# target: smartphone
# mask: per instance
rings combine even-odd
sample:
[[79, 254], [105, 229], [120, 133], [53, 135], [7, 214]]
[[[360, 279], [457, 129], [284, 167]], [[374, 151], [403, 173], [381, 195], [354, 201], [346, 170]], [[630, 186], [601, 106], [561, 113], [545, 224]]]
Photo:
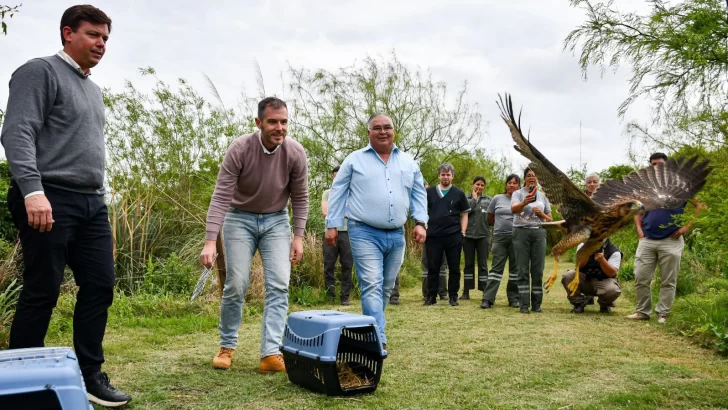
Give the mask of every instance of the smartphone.
[[534, 185], [532, 186], [530, 186], [529, 191], [529, 195], [535, 195], [536, 190], [536, 186]]

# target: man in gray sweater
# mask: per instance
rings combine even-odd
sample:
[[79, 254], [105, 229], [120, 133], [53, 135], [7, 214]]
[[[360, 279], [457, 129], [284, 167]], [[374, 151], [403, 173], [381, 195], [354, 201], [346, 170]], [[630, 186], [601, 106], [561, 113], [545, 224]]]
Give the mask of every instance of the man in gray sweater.
[[12, 176], [7, 199], [14, 222], [19, 231], [24, 263], [23, 284], [10, 334], [9, 348], [42, 347], [53, 309], [57, 302], [66, 264], [70, 267], [79, 288], [73, 322], [74, 345], [90, 401], [108, 407], [121, 407], [132, 399], [129, 395], [116, 389], [101, 368], [104, 358], [102, 346], [109, 308], [112, 302], [115, 277], [112, 236], [104, 194], [105, 143], [104, 138], [104, 106], [100, 88], [89, 79], [90, 69], [101, 61], [111, 29], [111, 20], [104, 12], [92, 6], [72, 6], [62, 15], [60, 27], [63, 49], [56, 55], [31, 60], [16, 70], [11, 77], [7, 111], [0, 139], [5, 150]]

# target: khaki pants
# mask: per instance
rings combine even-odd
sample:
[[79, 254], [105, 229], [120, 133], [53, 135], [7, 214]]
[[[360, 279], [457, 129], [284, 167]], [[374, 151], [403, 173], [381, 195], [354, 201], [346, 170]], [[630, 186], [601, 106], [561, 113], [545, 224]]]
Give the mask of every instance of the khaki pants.
[[573, 306], [585, 306], [588, 297], [595, 296], [598, 298], [598, 303], [602, 306], [610, 307], [615, 300], [621, 295], [621, 288], [616, 278], [611, 278], [602, 280], [592, 279], [587, 279], [586, 275], [580, 272], [580, 276], [579, 287], [575, 295], [571, 297], [571, 293], [568, 289], [568, 285], [574, 280], [576, 271], [570, 270], [565, 273], [562, 278], [562, 284], [567, 291], [567, 297]]
[[677, 281], [684, 244], [684, 240], [682, 236], [678, 239], [667, 238], [659, 240], [644, 238], [639, 240], [639, 244], [636, 253], [634, 269], [637, 304], [636, 311], [648, 316], [652, 315], [651, 282], [653, 278], [656, 266], [659, 262], [661, 277], [661, 283], [659, 299], [655, 310], [659, 316], [667, 316], [674, 301]]

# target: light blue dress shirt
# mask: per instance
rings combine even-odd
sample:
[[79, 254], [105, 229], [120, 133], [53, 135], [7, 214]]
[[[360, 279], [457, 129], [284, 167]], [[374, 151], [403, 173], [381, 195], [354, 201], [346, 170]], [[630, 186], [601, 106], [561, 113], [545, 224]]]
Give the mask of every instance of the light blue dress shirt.
[[330, 190], [326, 223], [327, 228], [343, 227], [345, 214], [351, 220], [358, 221], [380, 229], [394, 229], [403, 226], [406, 222], [411, 209], [412, 216], [416, 221], [428, 222], [427, 199], [423, 178], [418, 165], [410, 155], [399, 150], [395, 145], [387, 163], [383, 161], [370, 144], [368, 146], [352, 153], [344, 160]]

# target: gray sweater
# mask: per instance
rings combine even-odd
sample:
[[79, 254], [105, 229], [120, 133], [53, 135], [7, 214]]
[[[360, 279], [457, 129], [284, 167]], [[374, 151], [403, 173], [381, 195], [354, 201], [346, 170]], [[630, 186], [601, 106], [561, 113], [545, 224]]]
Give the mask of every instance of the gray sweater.
[[0, 140], [5, 150], [13, 180], [17, 183], [23, 195], [36, 191], [43, 191], [43, 185], [86, 194], [104, 194], [105, 143], [104, 136], [104, 105], [100, 88], [87, 77], [82, 75], [56, 55], [30, 60], [15, 71], [11, 77], [8, 105]]

